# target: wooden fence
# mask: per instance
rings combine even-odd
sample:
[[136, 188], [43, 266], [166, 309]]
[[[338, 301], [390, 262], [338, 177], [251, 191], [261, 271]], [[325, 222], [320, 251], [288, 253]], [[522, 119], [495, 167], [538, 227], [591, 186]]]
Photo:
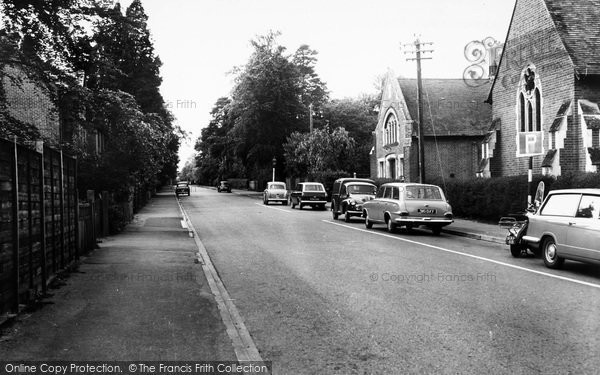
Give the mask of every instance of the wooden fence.
[[94, 247], [101, 224], [99, 217], [100, 210], [96, 201], [81, 204], [81, 210], [77, 192], [77, 160], [61, 152], [39, 144], [33, 147], [27, 147], [0, 138], [0, 316], [10, 312], [17, 313], [21, 306], [46, 293], [49, 281], [61, 270], [66, 268], [81, 255]]

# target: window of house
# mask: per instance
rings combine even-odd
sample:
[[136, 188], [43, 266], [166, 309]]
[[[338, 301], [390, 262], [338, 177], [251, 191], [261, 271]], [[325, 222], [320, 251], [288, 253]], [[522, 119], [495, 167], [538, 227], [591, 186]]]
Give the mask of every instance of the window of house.
[[518, 88], [517, 111], [518, 118], [517, 123], [518, 133], [517, 137], [518, 155], [523, 156], [537, 155], [543, 153], [542, 144], [542, 98], [541, 94], [540, 81], [534, 66], [529, 66], [523, 71]]
[[384, 134], [383, 135], [384, 145], [390, 144], [394, 143], [398, 141], [398, 123], [396, 117], [393, 113], [390, 113], [386, 119], [383, 130]]

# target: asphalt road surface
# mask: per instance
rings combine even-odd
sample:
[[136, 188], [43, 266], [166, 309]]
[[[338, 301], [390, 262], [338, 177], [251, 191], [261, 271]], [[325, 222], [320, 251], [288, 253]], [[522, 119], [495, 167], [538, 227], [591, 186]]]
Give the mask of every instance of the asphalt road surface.
[[515, 374], [548, 373], [596, 373], [600, 366], [600, 267], [566, 261], [564, 271], [547, 270], [540, 258], [512, 259], [505, 246], [445, 234], [435, 237], [428, 230], [388, 234], [382, 225], [367, 231], [360, 219], [348, 224], [332, 220], [330, 212], [307, 209], [300, 210], [276, 204], [265, 206], [261, 200], [237, 194], [219, 193], [211, 189], [195, 188], [191, 197], [183, 197], [182, 202], [264, 360], [272, 361], [275, 374], [508, 373]]

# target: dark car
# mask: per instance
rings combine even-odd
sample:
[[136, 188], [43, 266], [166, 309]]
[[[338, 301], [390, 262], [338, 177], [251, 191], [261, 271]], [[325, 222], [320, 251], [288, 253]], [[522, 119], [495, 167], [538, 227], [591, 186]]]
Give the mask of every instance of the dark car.
[[362, 216], [362, 207], [364, 203], [374, 198], [376, 193], [377, 188], [373, 180], [368, 179], [350, 178], [340, 178], [335, 181], [332, 189], [331, 208], [332, 214], [334, 219], [338, 219], [339, 215], [343, 215], [347, 223], [353, 216]]
[[324, 210], [327, 202], [327, 194], [323, 184], [316, 182], [303, 182], [296, 185], [295, 189], [290, 193], [290, 203], [293, 209], [298, 205], [300, 210], [305, 206], [311, 206], [313, 209], [318, 208]]
[[189, 196], [190, 196], [190, 189], [189, 182], [185, 181], [182, 181], [178, 182], [175, 188], [175, 192], [176, 196], [182, 195], [185, 194]]
[[225, 192], [231, 193], [231, 187], [228, 181], [220, 181], [219, 185], [217, 185], [217, 189], [219, 193], [223, 191], [227, 191]]

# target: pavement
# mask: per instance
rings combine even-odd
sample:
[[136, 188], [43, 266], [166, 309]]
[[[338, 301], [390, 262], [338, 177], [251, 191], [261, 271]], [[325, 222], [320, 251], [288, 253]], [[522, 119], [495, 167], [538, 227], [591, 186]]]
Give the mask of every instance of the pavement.
[[[497, 224], [459, 218], [455, 218], [453, 223], [442, 230], [445, 233], [494, 243], [505, 244], [505, 239], [507, 234], [507, 230], [498, 226]], [[262, 192], [253, 191], [238, 189], [232, 189], [232, 193], [240, 195], [247, 196], [258, 199], [262, 199]]]
[[[166, 190], [157, 194], [135, 217], [122, 233], [102, 239], [98, 249], [83, 257], [73, 271], [57, 276], [49, 295], [35, 307], [0, 325], [0, 358], [11, 360], [201, 360], [235, 361], [237, 350], [228, 333], [229, 326], [224, 321], [220, 298], [211, 288], [211, 275], [206, 276], [205, 262], [198, 260], [199, 240], [184, 227], [185, 221], [172, 190]], [[461, 219], [457, 219], [443, 231], [455, 235], [504, 244], [506, 230], [496, 225]], [[233, 189], [232, 193], [261, 199], [262, 192]]]
[[104, 238], [98, 248], [82, 259], [72, 272], [64, 273], [57, 277], [49, 296], [39, 304], [37, 309], [25, 311], [0, 327], [0, 359], [5, 360], [78, 360], [111, 361], [126, 360], [155, 361], [160, 360], [233, 361], [237, 359], [217, 304], [197, 256], [198, 248], [186, 229], [182, 228], [182, 215], [172, 190], [165, 190], [154, 197], [135, 217], [121, 234]]

